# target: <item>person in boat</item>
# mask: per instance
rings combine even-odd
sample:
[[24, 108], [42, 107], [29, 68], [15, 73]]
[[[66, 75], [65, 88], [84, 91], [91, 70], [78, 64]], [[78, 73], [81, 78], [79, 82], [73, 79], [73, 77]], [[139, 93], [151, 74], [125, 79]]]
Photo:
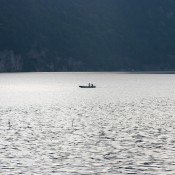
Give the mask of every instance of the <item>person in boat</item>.
[[89, 86], [90, 88], [90, 84], [89, 82]]
[[91, 84], [91, 87], [93, 87], [93, 84]]

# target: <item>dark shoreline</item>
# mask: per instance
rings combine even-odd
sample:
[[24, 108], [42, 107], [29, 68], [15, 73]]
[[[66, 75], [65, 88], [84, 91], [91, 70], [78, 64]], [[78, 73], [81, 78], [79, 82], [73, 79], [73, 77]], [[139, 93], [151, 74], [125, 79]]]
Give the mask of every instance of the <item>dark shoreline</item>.
[[62, 71], [58, 72], [0, 72], [0, 74], [28, 74], [33, 73], [31, 74], [36, 73], [69, 73], [67, 74], [72, 73], [110, 73], [125, 74], [175, 74], [175, 71]]

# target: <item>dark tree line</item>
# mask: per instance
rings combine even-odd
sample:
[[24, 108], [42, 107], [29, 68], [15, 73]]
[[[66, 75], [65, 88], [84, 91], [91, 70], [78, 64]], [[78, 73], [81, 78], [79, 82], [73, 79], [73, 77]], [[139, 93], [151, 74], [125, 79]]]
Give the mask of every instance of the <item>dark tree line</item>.
[[161, 70], [175, 70], [175, 2], [174, 0], [109, 0], [39, 0], [0, 0], [0, 72], [11, 71], [124, 71]]

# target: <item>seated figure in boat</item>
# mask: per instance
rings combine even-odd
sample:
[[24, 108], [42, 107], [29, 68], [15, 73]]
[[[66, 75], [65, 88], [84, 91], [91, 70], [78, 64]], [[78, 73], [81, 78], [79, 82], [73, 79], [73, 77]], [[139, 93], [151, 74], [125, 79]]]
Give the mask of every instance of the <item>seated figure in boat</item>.
[[94, 86], [94, 85], [89, 83], [88, 86], [78, 86], [81, 88], [96, 88], [96, 86]]

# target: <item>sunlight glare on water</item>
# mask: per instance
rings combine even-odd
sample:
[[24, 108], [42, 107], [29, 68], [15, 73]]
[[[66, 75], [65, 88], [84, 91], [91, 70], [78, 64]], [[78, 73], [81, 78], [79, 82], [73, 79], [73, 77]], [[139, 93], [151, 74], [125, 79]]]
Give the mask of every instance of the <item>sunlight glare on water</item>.
[[[17, 74], [0, 74], [0, 174], [4, 175], [17, 174], [51, 174], [66, 175], [89, 174], [108, 175], [125, 174], [152, 175], [175, 175], [175, 79], [175, 75], [171, 74], [135, 74], [101, 73], [19, 73]], [[95, 89], [82, 89], [77, 86], [82, 85], [88, 85], [88, 83], [93, 83], [98, 87]]]

